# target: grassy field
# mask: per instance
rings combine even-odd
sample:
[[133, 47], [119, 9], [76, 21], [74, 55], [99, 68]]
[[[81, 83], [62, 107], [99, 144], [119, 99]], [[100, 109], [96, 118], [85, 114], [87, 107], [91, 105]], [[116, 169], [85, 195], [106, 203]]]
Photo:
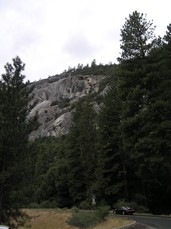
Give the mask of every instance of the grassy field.
[[[19, 227], [19, 229], [78, 229], [78, 227], [76, 227], [72, 226], [67, 223], [68, 218], [71, 216], [71, 211], [69, 210], [58, 210], [40, 209], [27, 209], [22, 211], [26, 212], [29, 215], [31, 220], [30, 221], [26, 223], [24, 227]], [[106, 221], [90, 229], [113, 229], [117, 227], [125, 225], [129, 223], [130, 223], [130, 221], [124, 218], [116, 218], [108, 217]]]

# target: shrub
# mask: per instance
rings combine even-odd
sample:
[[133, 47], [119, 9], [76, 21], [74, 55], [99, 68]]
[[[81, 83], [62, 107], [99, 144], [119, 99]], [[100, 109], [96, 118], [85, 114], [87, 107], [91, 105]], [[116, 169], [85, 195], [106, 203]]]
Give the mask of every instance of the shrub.
[[79, 208], [78, 208], [74, 206], [73, 208], [72, 206], [72, 213], [78, 213], [79, 212]]
[[33, 208], [37, 209], [40, 208], [39, 204], [37, 203], [30, 203], [28, 206], [28, 208]]
[[42, 201], [39, 205], [39, 208], [56, 208], [57, 206], [56, 202], [54, 201], [44, 200], [46, 201]]
[[110, 207], [106, 205], [107, 206], [101, 206], [97, 208], [96, 213], [96, 214], [100, 220], [101, 221], [103, 221], [107, 215], [108, 215], [110, 211]]
[[56, 101], [52, 101], [50, 106], [54, 106], [58, 105], [58, 100], [54, 100]]
[[76, 208], [76, 211], [74, 210], [71, 217], [68, 221], [69, 224], [82, 228], [87, 228], [91, 226], [93, 226], [102, 221], [104, 221], [105, 217], [108, 215], [109, 211], [109, 207], [107, 206], [103, 206], [101, 207], [100, 207], [96, 210], [95, 211], [91, 210], [88, 211], [88, 210], [81, 211]]
[[68, 98], [67, 98], [63, 99], [63, 100], [58, 102], [58, 105], [60, 109], [62, 109], [69, 106], [70, 104], [70, 99]]
[[85, 201], [87, 200], [83, 201], [79, 204], [79, 208], [83, 210], [86, 210], [91, 209], [92, 206], [91, 205], [90, 201]]
[[86, 228], [94, 225], [98, 223], [99, 222], [99, 218], [98, 220], [96, 213], [95, 215], [95, 212], [91, 211], [81, 211], [77, 212], [73, 212], [71, 217], [68, 221], [69, 224], [82, 228]]

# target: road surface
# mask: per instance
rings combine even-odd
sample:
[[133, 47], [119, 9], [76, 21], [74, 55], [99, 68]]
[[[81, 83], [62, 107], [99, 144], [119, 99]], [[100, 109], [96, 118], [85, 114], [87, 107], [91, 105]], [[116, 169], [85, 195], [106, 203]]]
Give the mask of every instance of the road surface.
[[127, 215], [127, 216], [118, 215], [114, 215], [114, 217], [125, 217], [133, 220], [136, 221], [136, 224], [132, 225], [129, 227], [126, 228], [133, 229], [171, 229], [171, 217], [167, 216], [151, 215], [141, 215], [135, 214], [131, 216]]

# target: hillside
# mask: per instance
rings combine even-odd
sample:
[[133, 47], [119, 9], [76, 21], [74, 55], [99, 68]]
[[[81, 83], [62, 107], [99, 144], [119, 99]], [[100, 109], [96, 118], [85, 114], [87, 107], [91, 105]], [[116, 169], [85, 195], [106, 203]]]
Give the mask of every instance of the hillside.
[[[100, 93], [103, 93], [100, 88], [100, 83], [109, 76], [103, 75], [81, 74], [63, 73], [63, 74], [50, 77], [49, 78], [32, 83], [32, 86], [34, 86], [34, 91], [33, 89], [34, 97], [32, 103], [36, 104], [30, 112], [29, 117], [37, 115], [38, 119], [38, 128], [32, 132], [30, 136], [30, 140], [33, 140], [39, 137], [55, 136], [56, 137], [67, 134], [71, 125], [72, 113], [74, 109], [74, 104], [81, 98], [85, 96], [92, 95], [96, 96]], [[98, 107], [96, 102], [94, 106], [97, 111]]]

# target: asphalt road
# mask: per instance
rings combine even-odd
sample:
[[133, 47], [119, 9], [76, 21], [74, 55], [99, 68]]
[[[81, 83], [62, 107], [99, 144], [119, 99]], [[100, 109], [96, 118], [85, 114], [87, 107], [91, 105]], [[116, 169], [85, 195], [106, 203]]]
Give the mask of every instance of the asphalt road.
[[133, 229], [171, 229], [171, 217], [167, 216], [147, 215], [141, 215], [135, 214], [131, 216], [126, 215], [128, 216], [115, 215], [114, 217], [125, 217], [133, 220], [136, 221], [136, 224], [132, 225], [129, 227], [126, 228]]

